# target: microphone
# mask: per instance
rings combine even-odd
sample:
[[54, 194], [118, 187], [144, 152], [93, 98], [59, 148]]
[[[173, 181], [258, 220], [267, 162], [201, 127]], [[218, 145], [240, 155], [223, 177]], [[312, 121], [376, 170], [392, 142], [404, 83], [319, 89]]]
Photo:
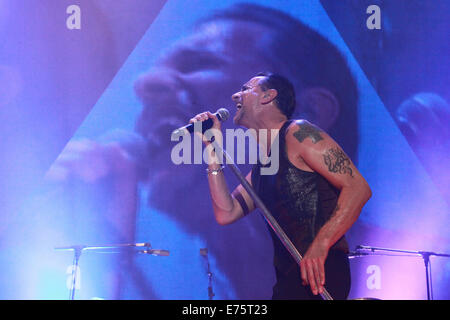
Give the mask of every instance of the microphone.
[[[177, 129], [172, 132], [172, 137], [178, 137], [186, 135], [194, 132], [194, 124], [192, 123]], [[214, 115], [222, 122], [227, 120], [228, 119], [230, 114], [228, 110], [224, 108], [221, 108], [217, 110], [217, 111]], [[202, 132], [203, 133], [209, 129], [213, 126], [213, 120], [209, 118], [209, 119], [206, 120], [201, 122]]]

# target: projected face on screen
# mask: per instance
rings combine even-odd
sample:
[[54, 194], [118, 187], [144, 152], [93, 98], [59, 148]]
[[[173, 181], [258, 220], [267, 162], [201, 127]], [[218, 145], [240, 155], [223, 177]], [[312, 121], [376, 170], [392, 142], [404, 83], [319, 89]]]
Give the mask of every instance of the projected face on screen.
[[[296, 21], [274, 27], [262, 22], [258, 22], [219, 18], [207, 21], [201, 24], [187, 37], [175, 43], [158, 61], [153, 69], [136, 81], [136, 91], [143, 104], [143, 110], [137, 122], [137, 130], [148, 139], [152, 153], [152, 161], [159, 168], [170, 168], [171, 172], [180, 169], [185, 177], [187, 173], [186, 168], [173, 168], [170, 164], [170, 134], [173, 130], [186, 124], [194, 115], [207, 110], [214, 112], [221, 107], [229, 107], [232, 118], [236, 111], [230, 95], [240, 89], [242, 84], [259, 72], [268, 70], [279, 73], [291, 78], [297, 91], [297, 109], [292, 118], [306, 118], [331, 133], [344, 147], [347, 153], [354, 154], [357, 143], [356, 99], [357, 95], [356, 88], [347, 66], [335, 47], [312, 30]], [[279, 43], [286, 44], [294, 41], [296, 45], [288, 49], [280, 50]], [[294, 29], [299, 32], [284, 38], [285, 29]], [[224, 124], [225, 128], [232, 126], [231, 122]], [[157, 175], [164, 175], [159, 169]]]
[[[149, 141], [151, 152], [151, 160], [157, 170], [151, 170], [150, 175], [156, 179], [155, 183], [159, 186], [158, 190], [166, 194], [172, 194], [182, 176], [183, 182], [183, 187], [190, 183], [198, 184], [198, 179], [194, 179], [191, 174], [197, 175], [202, 171], [198, 165], [185, 166], [177, 166], [172, 163], [170, 153], [174, 143], [170, 141], [170, 134], [174, 129], [185, 125], [194, 115], [207, 110], [213, 112], [222, 107], [226, 107], [233, 117], [236, 111], [231, 95], [256, 73], [270, 67], [260, 53], [258, 43], [263, 35], [269, 33], [268, 28], [258, 24], [238, 21], [234, 22], [223, 20], [202, 24], [189, 36], [174, 44], [160, 59], [152, 70], [136, 82], [136, 89], [143, 102], [144, 109], [137, 123], [137, 129]], [[170, 203], [158, 195], [155, 200], [160, 200], [165, 206]], [[233, 126], [232, 120], [224, 123], [224, 128], [229, 128]], [[170, 189], [164, 191], [164, 184]], [[171, 178], [175, 179], [172, 183], [168, 183]]]
[[[155, 143], [166, 142], [169, 133], [175, 128], [183, 125], [197, 113], [208, 110], [214, 112], [220, 107], [227, 107], [233, 115], [235, 111], [231, 99], [231, 94], [241, 87], [245, 81], [262, 69], [268, 68], [269, 64], [262, 57], [258, 48], [258, 43], [262, 35], [270, 33], [266, 27], [253, 23], [242, 22], [218, 21], [203, 24], [190, 36], [178, 42], [160, 59], [155, 68], [136, 83], [136, 88], [144, 103], [144, 109], [138, 123], [138, 130], [150, 139], [156, 139]], [[153, 122], [153, 126], [149, 126], [149, 122]]]

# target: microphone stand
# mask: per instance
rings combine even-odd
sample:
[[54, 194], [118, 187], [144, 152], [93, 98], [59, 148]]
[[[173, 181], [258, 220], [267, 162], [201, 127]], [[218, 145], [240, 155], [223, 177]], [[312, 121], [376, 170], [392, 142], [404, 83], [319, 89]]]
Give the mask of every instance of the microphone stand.
[[76, 286], [77, 276], [79, 268], [79, 258], [80, 260], [81, 253], [84, 247], [82, 246], [73, 246], [74, 253], [74, 257], [72, 267], [72, 282], [70, 294], [69, 298], [70, 300], [74, 300]]
[[[229, 164], [232, 171], [240, 182], [244, 188], [249, 194], [253, 200], [255, 204], [261, 211], [266, 221], [275, 233], [285, 247], [300, 266], [300, 263], [303, 258], [292, 242], [262, 201], [252, 187], [238, 168], [234, 163], [233, 159], [229, 155], [223, 148], [216, 143], [214, 140], [210, 142], [213, 144], [216, 154], [222, 154], [227, 158], [225, 163]], [[323, 293], [319, 295], [325, 300], [334, 300], [324, 287]]]
[[150, 243], [131, 243], [127, 244], [114, 244], [99, 246], [76, 245], [63, 247], [57, 247], [53, 249], [60, 251], [74, 251], [74, 254], [72, 270], [72, 282], [69, 299], [74, 301], [75, 295], [77, 276], [79, 265], [79, 261], [83, 250], [90, 250], [95, 252], [106, 253], [116, 253], [121, 250], [126, 250], [138, 248], [144, 248], [143, 250], [139, 250], [138, 252], [148, 254], [162, 256], [168, 256], [170, 251], [164, 250], [157, 250], [151, 249]]
[[200, 256], [201, 254], [204, 258], [205, 257], [207, 265], [208, 284], [208, 294], [209, 300], [212, 300], [215, 295], [213, 291], [212, 284], [212, 275], [213, 275], [210, 269], [210, 265], [208, 257], [208, 249], [206, 248], [202, 248], [204, 249], [200, 249]]
[[433, 252], [425, 251], [417, 251], [405, 250], [393, 249], [374, 247], [358, 245], [356, 250], [368, 250], [373, 253], [376, 251], [394, 252], [399, 253], [407, 254], [420, 255], [424, 261], [426, 276], [427, 296], [427, 300], [433, 300], [431, 272], [430, 256], [450, 257], [450, 254], [437, 253]]

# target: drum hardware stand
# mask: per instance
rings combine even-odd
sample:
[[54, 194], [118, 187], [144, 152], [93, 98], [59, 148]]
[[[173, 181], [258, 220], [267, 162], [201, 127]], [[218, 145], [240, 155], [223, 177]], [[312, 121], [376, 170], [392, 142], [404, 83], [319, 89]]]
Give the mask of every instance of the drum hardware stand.
[[212, 277], [213, 275], [210, 269], [210, 265], [208, 257], [208, 250], [207, 248], [204, 248], [200, 249], [200, 256], [201, 254], [204, 258], [205, 257], [207, 265], [208, 284], [208, 294], [209, 300], [212, 300], [215, 295], [212, 288]]
[[[406, 254], [417, 256], [417, 255], [421, 256], [424, 262], [426, 275], [427, 295], [427, 300], [433, 300], [431, 272], [430, 256], [450, 257], [450, 254], [437, 253], [433, 252], [425, 251], [415, 251], [407, 250], [391, 249], [358, 245], [356, 248], [356, 253], [354, 253], [354, 256], [361, 255], [370, 255], [375, 253], [376, 251], [391, 252]], [[362, 250], [370, 251], [368, 252], [359, 252]]]
[[[292, 242], [287, 235], [267, 208], [252, 187], [234, 163], [233, 159], [229, 155], [222, 147], [218, 145], [215, 139], [211, 139], [211, 143], [214, 147], [216, 154], [220, 154], [224, 155], [226, 159], [225, 163], [230, 165], [232, 171], [240, 182], [244, 188], [249, 194], [255, 203], [255, 207], [259, 208], [266, 221], [288, 251], [297, 263], [299, 265], [303, 258]], [[320, 295], [324, 300], [334, 300], [325, 288]]]
[[78, 245], [63, 247], [57, 247], [53, 249], [60, 251], [67, 251], [74, 250], [74, 255], [71, 278], [72, 277], [69, 300], [74, 300], [75, 298], [76, 283], [77, 279], [77, 274], [79, 266], [79, 260], [81, 256], [83, 250], [90, 250], [94, 252], [103, 253], [118, 253], [124, 250], [133, 250], [139, 248], [138, 253], [155, 255], [160, 256], [166, 256], [170, 255], [168, 250], [151, 249], [150, 243], [133, 243], [129, 244], [113, 244], [109, 245], [97, 246]]

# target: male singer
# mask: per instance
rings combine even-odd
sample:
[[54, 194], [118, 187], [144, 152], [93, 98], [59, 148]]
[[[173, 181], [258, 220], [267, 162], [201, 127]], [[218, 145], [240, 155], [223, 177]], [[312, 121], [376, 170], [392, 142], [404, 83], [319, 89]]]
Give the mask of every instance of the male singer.
[[[348, 246], [344, 235], [357, 219], [364, 205], [371, 196], [371, 191], [366, 181], [339, 145], [325, 132], [306, 120], [290, 120], [296, 105], [293, 85], [285, 78], [277, 74], [263, 73], [251, 78], [232, 98], [237, 108], [234, 120], [235, 124], [256, 130], [266, 129], [269, 136], [272, 129], [279, 129], [279, 171], [274, 175], [261, 175], [262, 164], [258, 162], [247, 176], [248, 180], [293, 243], [303, 256], [299, 271], [295, 261], [289, 254], [272, 230], [271, 232], [274, 244], [274, 263], [277, 281], [273, 289], [273, 299], [317, 299], [319, 293], [323, 292], [325, 286], [334, 299], [346, 299], [350, 289], [350, 272], [347, 254]], [[223, 168], [218, 161], [210, 161], [207, 171], [215, 218], [220, 225], [227, 225], [243, 217], [255, 209], [254, 201], [240, 184], [231, 194], [222, 173]], [[190, 122], [203, 121], [212, 118], [214, 122], [213, 129], [221, 130], [221, 123], [210, 111], [196, 115]], [[273, 137], [268, 136], [266, 141], [273, 141]], [[206, 146], [211, 142], [205, 141]], [[311, 290], [306, 289], [307, 284]]]

